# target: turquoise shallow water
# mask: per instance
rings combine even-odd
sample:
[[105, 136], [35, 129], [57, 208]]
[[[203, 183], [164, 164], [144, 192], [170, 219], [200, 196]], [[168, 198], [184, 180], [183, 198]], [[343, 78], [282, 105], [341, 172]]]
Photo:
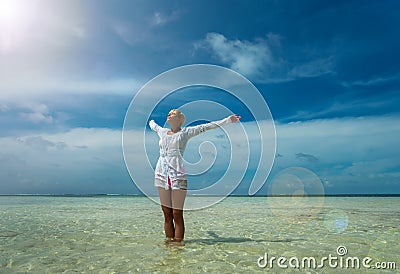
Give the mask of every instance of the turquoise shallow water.
[[[144, 197], [59, 197], [27, 196], [1, 196], [0, 201], [0, 273], [210, 273], [281, 273], [334, 273], [338, 271], [342, 273], [376, 273], [375, 262], [392, 269], [395, 262], [397, 270], [378, 270], [386, 273], [399, 272], [400, 197], [324, 197], [307, 198], [273, 197], [231, 197], [207, 209], [185, 212], [186, 231], [184, 247], [164, 246], [163, 219], [160, 206]], [[349, 262], [347, 269], [345, 261], [350, 257], [359, 258], [360, 264], [365, 257], [370, 257], [369, 269], [361, 265], [358, 269]], [[265, 264], [266, 253], [268, 262], [271, 257], [284, 257], [279, 267], [276, 260], [262, 268], [256, 263]], [[304, 257], [313, 257], [316, 261], [316, 267], [301, 264]], [[328, 260], [322, 261], [324, 265], [320, 268], [322, 257], [337, 257], [330, 267]], [[346, 248], [348, 253], [337, 255]], [[300, 265], [296, 269], [296, 257]]]

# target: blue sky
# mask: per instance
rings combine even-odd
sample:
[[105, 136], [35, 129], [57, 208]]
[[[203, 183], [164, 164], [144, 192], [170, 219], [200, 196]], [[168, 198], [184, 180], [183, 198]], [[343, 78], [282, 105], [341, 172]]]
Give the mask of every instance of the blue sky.
[[[400, 33], [398, 12], [400, 5], [397, 1], [82, 1], [5, 0], [0, 3], [0, 194], [31, 193], [45, 194], [84, 193], [138, 193], [125, 167], [121, 142], [122, 130], [125, 114], [134, 95], [148, 81], [162, 72], [183, 65], [202, 63], [224, 66], [243, 74], [257, 87], [268, 104], [276, 125], [277, 156], [269, 178], [259, 194], [267, 194], [269, 185], [276, 174], [290, 167], [304, 167], [319, 177], [327, 194], [400, 194], [400, 149], [398, 143], [400, 136]], [[224, 103], [234, 112], [241, 114], [251, 137], [254, 120], [245, 108], [221, 92], [211, 93], [188, 90], [164, 100], [152, 117], [161, 124], [170, 107], [177, 108], [192, 100], [213, 100]], [[190, 180], [194, 185], [222, 175], [226, 166], [222, 160], [209, 173]], [[247, 176], [234, 193], [245, 194], [257, 159], [251, 159]], [[189, 158], [197, 152], [197, 147], [204, 139], [191, 142], [187, 152]], [[224, 146], [217, 130], [203, 138], [215, 138], [216, 146]], [[155, 149], [149, 149], [149, 159], [157, 157], [157, 140], [154, 136]]]

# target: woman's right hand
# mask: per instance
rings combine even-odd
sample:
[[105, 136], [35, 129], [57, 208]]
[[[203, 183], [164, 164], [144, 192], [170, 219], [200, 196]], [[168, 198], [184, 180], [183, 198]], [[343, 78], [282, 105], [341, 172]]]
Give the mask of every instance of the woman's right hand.
[[240, 121], [241, 117], [241, 116], [234, 114], [232, 115], [229, 116], [229, 117], [232, 123], [233, 122], [234, 123]]

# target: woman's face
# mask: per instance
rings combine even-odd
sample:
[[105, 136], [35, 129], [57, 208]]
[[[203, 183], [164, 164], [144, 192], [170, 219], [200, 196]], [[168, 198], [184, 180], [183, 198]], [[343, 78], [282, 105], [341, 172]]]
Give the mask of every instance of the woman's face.
[[181, 123], [180, 124], [180, 119], [178, 113], [176, 111], [173, 111], [169, 112], [169, 113], [167, 117], [167, 123], [171, 125], [172, 126], [180, 125]]

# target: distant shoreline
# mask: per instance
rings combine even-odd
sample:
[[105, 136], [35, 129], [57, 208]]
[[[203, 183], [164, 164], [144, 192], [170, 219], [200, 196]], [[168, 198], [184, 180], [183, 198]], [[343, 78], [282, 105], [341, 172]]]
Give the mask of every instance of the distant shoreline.
[[[0, 197], [43, 197], [147, 197], [147, 195], [139, 194], [0, 194]], [[253, 196], [247, 195], [230, 195], [226, 197], [286, 197], [400, 197], [400, 194], [328, 194], [324, 195], [251, 195]], [[220, 195], [191, 195], [188, 197], [225, 197]], [[152, 197], [159, 197], [157, 196], [149, 196]]]

